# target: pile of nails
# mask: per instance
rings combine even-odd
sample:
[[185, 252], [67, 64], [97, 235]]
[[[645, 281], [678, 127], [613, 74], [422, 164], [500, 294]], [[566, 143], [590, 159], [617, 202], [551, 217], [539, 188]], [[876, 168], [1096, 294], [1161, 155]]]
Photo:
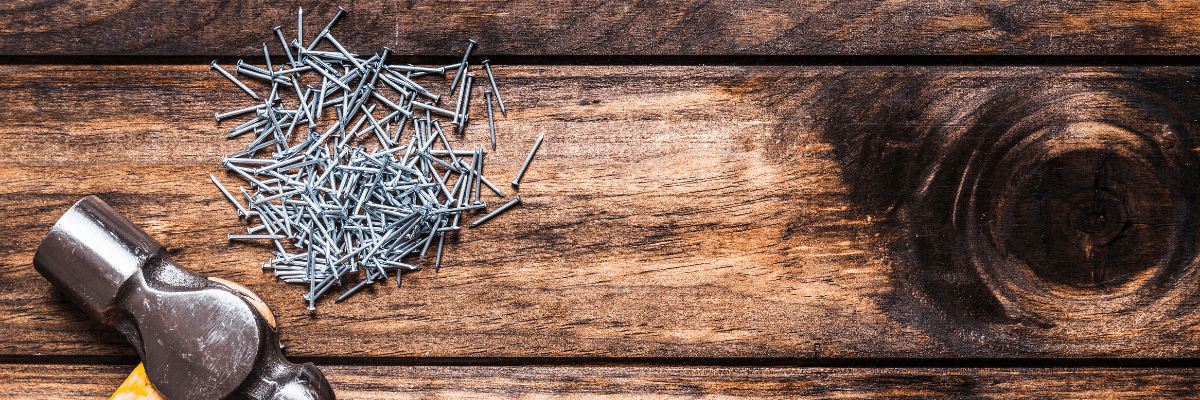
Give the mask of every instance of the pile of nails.
[[[297, 17], [297, 37], [289, 43], [279, 26], [274, 28], [288, 63], [274, 63], [264, 42], [265, 68], [239, 61], [235, 73], [259, 81], [262, 88], [270, 87], [265, 98], [215, 62], [210, 66], [262, 104], [214, 115], [218, 121], [250, 116], [227, 135], [230, 139], [253, 133], [254, 138], [245, 149], [222, 160], [225, 167], [245, 180], [251, 191], [239, 187], [241, 200], [210, 174], [213, 183], [236, 206], [238, 215], [252, 225], [245, 234], [229, 234], [229, 240], [269, 240], [277, 247], [273, 258], [262, 266], [286, 282], [307, 285], [308, 310], [315, 310], [316, 301], [336, 286], [345, 290], [334, 302], [340, 302], [370, 283], [386, 281], [391, 271], [399, 285], [402, 273], [421, 269], [420, 262], [435, 247], [434, 269], [440, 268], [446, 235], [460, 230], [460, 218], [488, 209], [481, 197], [485, 189], [500, 197], [505, 196], [483, 173], [485, 151], [483, 145], [471, 150], [453, 150], [441, 123], [447, 120], [461, 136], [470, 120], [470, 103], [475, 82], [468, 60], [476, 42], [470, 39], [460, 63], [437, 67], [387, 64], [389, 48], [368, 58], [347, 51], [329, 31], [346, 10], [340, 9], [330, 22], [305, 45], [302, 8]], [[487, 61], [481, 62], [489, 90], [484, 92], [493, 152], [497, 146], [492, 111], [493, 99], [503, 115], [507, 113]], [[453, 111], [438, 106], [441, 97], [417, 82], [421, 76], [443, 76], [449, 72], [454, 74], [447, 98], [457, 94]], [[471, 228], [520, 203], [519, 196], [470, 223]], [[511, 185], [517, 186], [543, 139], [539, 137]]]

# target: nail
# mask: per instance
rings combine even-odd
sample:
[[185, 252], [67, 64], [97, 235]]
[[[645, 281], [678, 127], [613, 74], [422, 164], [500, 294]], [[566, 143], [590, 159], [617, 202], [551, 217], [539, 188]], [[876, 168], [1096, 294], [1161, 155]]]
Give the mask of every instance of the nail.
[[224, 113], [216, 113], [214, 114], [216, 121], [220, 121], [227, 118], [255, 111], [260, 110], [266, 107], [266, 104], [262, 104], [258, 105], [236, 110], [231, 111]]
[[514, 187], [518, 187], [531, 162], [540, 146], [544, 138], [544, 134], [540, 134], [538, 138], [523, 164], [516, 176], [511, 183]]
[[234, 198], [232, 194], [228, 192], [224, 186], [211, 174], [209, 174], [211, 180], [226, 197], [232, 203], [233, 203], [240, 213], [244, 213], [248, 211]]
[[339, 86], [348, 91], [351, 91], [350, 87], [337, 76], [333, 73], [336, 72], [332, 67], [320, 60], [310, 56], [304, 56], [301, 61], [308, 65], [328, 79]]
[[483, 160], [482, 151], [482, 146], [479, 147], [474, 156], [475, 167], [474, 172], [477, 179], [474, 180], [475, 185], [474, 192], [474, 199], [473, 204], [481, 204], [480, 198], [479, 198], [481, 190], [481, 183], [482, 179], [478, 179], [478, 177], [482, 177]]
[[303, 8], [298, 6], [297, 21], [297, 39], [298, 43], [304, 43], [303, 26], [304, 26], [303, 21]]
[[282, 235], [253, 235], [255, 234], [240, 235], [228, 234], [228, 240], [237, 240], [260, 239], [286, 239], [286, 236]]
[[484, 91], [485, 102], [487, 107], [487, 113], [488, 121], [491, 143], [493, 151], [496, 151], [497, 142], [496, 138], [493, 114], [492, 101], [492, 91]]
[[324, 32], [328, 32], [332, 27], [346, 12], [346, 10], [340, 6], [339, 7], [338, 11], [328, 24], [327, 24], [323, 30]]
[[424, 109], [429, 111], [454, 118], [459, 118], [457, 113], [434, 106], [418, 102], [410, 102], [410, 104]]
[[[282, 84], [288, 86], [292, 86], [291, 82], [284, 81], [279, 77], [274, 77], [260, 68], [246, 64], [241, 60], [239, 60], [236, 72], [243, 75], [247, 75], [258, 79], [274, 83]], [[276, 98], [273, 93], [269, 98], [273, 101]]]
[[393, 78], [389, 78], [388, 76], [384, 76], [385, 79], [393, 79], [398, 82], [431, 99], [436, 103], [440, 100], [440, 95], [437, 95], [430, 92], [427, 89], [408, 78], [391, 70], [387, 70]]
[[267, 63], [267, 69], [270, 73], [272, 80], [274, 79], [274, 69], [271, 62], [268, 48], [265, 42], [262, 44], [266, 65]]
[[227, 134], [227, 139], [231, 139], [265, 125], [270, 121], [267, 120], [260, 120], [256, 122], [238, 129], [234, 129], [228, 136]]
[[[459, 94], [457, 98], [456, 107], [452, 124], [459, 125], [459, 129], [465, 119], [465, 112], [463, 111], [465, 107], [465, 103], [469, 101], [466, 95], [466, 91], [465, 88], [459, 92]], [[464, 86], [469, 82], [464, 76], [464, 79], [460, 81], [456, 81], [460, 85]], [[453, 87], [451, 94], [453, 94]]]
[[369, 279], [365, 279], [359, 283], [355, 286], [348, 290], [339, 297], [335, 299], [334, 303], [339, 303], [343, 301], [363, 287], [368, 284], [374, 282]]
[[465, 79], [464, 87], [463, 110], [461, 114], [460, 122], [458, 126], [460, 135], [464, 133], [467, 125], [469, 124], [470, 118], [470, 112], [469, 110], [474, 79], [474, 75], [468, 74]]
[[418, 67], [410, 65], [389, 65], [385, 68], [392, 70], [399, 70], [417, 72], [421, 72], [435, 74], [444, 74], [445, 70], [445, 67], [434, 68], [424, 67]]
[[[439, 232], [438, 234], [439, 242], [436, 255], [435, 262], [435, 272], [440, 271], [440, 267], [443, 253], [444, 239], [444, 233]], [[401, 272], [397, 272], [397, 277], [399, 278]]]
[[492, 71], [488, 60], [484, 60], [482, 63], [485, 68], [486, 73], [488, 77], [490, 84], [496, 100], [501, 111], [503, 116], [507, 117], [506, 109], [499, 93], [497, 85], [494, 79]]
[[[470, 156], [474, 154], [473, 150], [469, 151], [465, 150], [455, 150], [451, 151], [443, 150], [432, 150], [427, 151], [427, 153], [433, 155], [450, 155], [452, 154], [456, 156]], [[486, 150], [483, 154], [487, 154]]]
[[473, 228], [489, 220], [499, 214], [516, 205], [521, 203], [521, 199], [518, 195], [516, 198], [509, 202], [503, 205], [490, 213], [482, 217], [471, 223], [468, 227]]
[[333, 36], [326, 34], [325, 37], [328, 41], [334, 45], [336, 49], [350, 61], [357, 69], [362, 70], [366, 68], [358, 61], [356, 57], [352, 56]]
[[[276, 34], [289, 61], [289, 65], [295, 67], [297, 63], [293, 56], [291, 51], [283, 34], [280, 26], [273, 27], [273, 29]], [[282, 69], [279, 73], [283, 73]]]
[[244, 91], [252, 96], [256, 100], [262, 100], [258, 95], [239, 80], [217, 64], [215, 59], [210, 65], [211, 68], [219, 71], [222, 75], [228, 79]]
[[335, 15], [326, 26], [314, 39], [306, 48], [308, 50], [312, 50], [322, 37], [326, 36], [329, 32], [332, 27], [346, 12], [343, 8], [339, 6], [339, 9]]
[[413, 72], [408, 78], [414, 78], [429, 75], [435, 74], [444, 76], [446, 70], [451, 69], [457, 69], [462, 63], [457, 63], [436, 68], [440, 71], [434, 72]]
[[486, 186], [494, 193], [499, 197], [505, 197], [505, 195], [484, 176], [481, 175], [477, 177], [482, 181], [482, 183]]
[[477, 43], [474, 39], [468, 39], [469, 43], [467, 48], [462, 59], [457, 68], [458, 68], [453, 82], [451, 88], [449, 95], [453, 95], [456, 88], [455, 84], [457, 84], [461, 79], [468, 65], [467, 61], [472, 51]]

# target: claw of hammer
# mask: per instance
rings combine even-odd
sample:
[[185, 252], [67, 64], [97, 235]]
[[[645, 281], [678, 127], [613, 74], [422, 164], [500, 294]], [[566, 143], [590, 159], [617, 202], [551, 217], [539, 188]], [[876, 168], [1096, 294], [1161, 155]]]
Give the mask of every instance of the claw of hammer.
[[125, 335], [141, 356], [147, 376], [158, 392], [172, 400], [222, 399], [233, 395], [255, 400], [331, 400], [335, 397], [324, 375], [311, 362], [299, 365], [288, 362], [281, 354], [273, 316], [259, 298], [245, 288], [227, 281], [204, 277], [174, 263], [158, 242], [95, 196], [88, 196], [75, 204], [59, 219], [39, 245], [33, 263], [35, 269], [93, 317], [114, 326]]

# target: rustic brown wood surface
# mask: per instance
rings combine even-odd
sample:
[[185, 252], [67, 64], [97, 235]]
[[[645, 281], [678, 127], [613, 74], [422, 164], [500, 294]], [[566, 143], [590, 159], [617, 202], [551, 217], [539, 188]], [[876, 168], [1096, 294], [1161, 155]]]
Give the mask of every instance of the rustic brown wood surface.
[[[872, 399], [915, 398], [1024, 399], [1028, 398], [1095, 399], [1187, 398], [1196, 395], [1197, 379], [1192, 369], [930, 369], [870, 368], [841, 369], [819, 368], [647, 367], [435, 367], [328, 366], [324, 369], [340, 399], [570, 398], [575, 399], [647, 398], [664, 399], [729, 398], [855, 398]], [[103, 365], [40, 365], [14, 364], [0, 370], [0, 399], [91, 399], [107, 397], [132, 367]], [[53, 384], [45, 379], [48, 374], [59, 378]]]
[[[187, 267], [245, 284], [274, 308], [290, 355], [310, 357], [1171, 357], [1195, 355], [1197, 289], [1191, 216], [1196, 197], [1194, 140], [1196, 88], [1189, 68], [1102, 69], [1098, 68], [497, 67], [512, 103], [509, 118], [497, 121], [502, 147], [489, 158], [488, 173], [501, 182], [512, 176], [536, 136], [548, 137], [520, 192], [527, 204], [450, 242], [444, 268], [408, 274], [402, 288], [379, 286], [338, 305], [324, 300], [315, 314], [304, 310], [303, 288], [283, 284], [257, 266], [268, 257], [268, 246], [227, 242], [223, 235], [245, 228], [205, 175], [212, 173], [234, 186], [239, 180], [218, 166], [219, 158], [240, 148], [245, 140], [226, 141], [222, 133], [237, 122], [214, 123], [211, 112], [243, 107], [249, 100], [218, 75], [200, 66], [4, 66], [0, 134], [0, 181], [9, 243], [0, 261], [2, 355], [133, 355], [133, 351], [115, 331], [91, 322], [30, 267], [31, 254], [44, 232], [70, 203], [95, 193], [172, 249], [173, 257]], [[478, 123], [457, 141], [470, 147], [486, 141], [486, 126]], [[1009, 211], [1013, 204], [1060, 216], [1042, 220]], [[1050, 243], [1021, 242], [1024, 231], [1055, 240]], [[1026, 198], [1026, 193], [1052, 189], [1056, 195]]]
[[[481, 55], [778, 55], [1007, 54], [1092, 55], [1191, 55], [1200, 50], [1200, 14], [1195, 3], [1183, 1], [1054, 1], [1014, 2], [990, 0], [966, 2], [913, 0], [882, 2], [844, 0], [813, 2], [762, 0], [750, 2], [734, 1], [608, 2], [480, 1], [442, 2], [369, 0], [343, 4], [350, 12], [334, 31], [342, 42], [352, 48], [392, 47], [397, 54], [458, 55], [469, 36], [482, 41]], [[234, 56], [261, 55], [261, 43], [266, 42], [279, 51], [270, 27], [283, 26], [289, 37], [295, 37], [296, 8], [305, 8], [307, 38], [315, 36], [337, 10], [335, 3], [315, 0], [274, 2], [264, 0], [218, 1], [100, 2], [84, 0], [62, 1], [11, 1], [0, 4], [0, 55], [223, 55]]]
[[[301, 286], [284, 284], [259, 268], [271, 247], [224, 239], [246, 227], [207, 178], [210, 173], [231, 187], [242, 182], [218, 163], [249, 140], [223, 138], [240, 120], [213, 122], [212, 113], [253, 104], [248, 97], [195, 59], [261, 58], [263, 41], [283, 59], [271, 26], [294, 38], [296, 7], [305, 8], [305, 40], [311, 40], [338, 8], [328, 1], [216, 1], [112, 2], [72, 1], [0, 3], [0, 208], [0, 398], [108, 397], [132, 367], [137, 355], [122, 335], [88, 318], [31, 268], [32, 253], [51, 224], [77, 199], [95, 193], [168, 247], [180, 265], [243, 284], [261, 296], [276, 314], [287, 356], [318, 361], [342, 398], [570, 397], [669, 398], [781, 397], [1158, 398], [1195, 396], [1193, 369], [1147, 369], [1147, 358], [1195, 357], [1200, 351], [1200, 241], [1200, 86], [1197, 67], [1016, 67], [1011, 65], [1071, 62], [1100, 63], [1186, 61], [1200, 51], [1200, 11], [1194, 3], [1165, 1], [733, 2], [355, 2], [333, 31], [351, 52], [392, 48], [396, 60], [445, 61], [461, 54], [467, 37], [481, 41], [476, 57], [512, 62], [495, 67], [510, 113], [496, 122], [501, 146], [488, 157], [487, 176], [507, 182], [538, 135], [547, 137], [519, 193], [526, 203], [488, 224], [451, 237], [443, 268], [406, 274], [402, 284], [373, 287], [338, 305], [324, 298], [315, 313], [305, 310]], [[876, 357], [971, 358], [980, 365], [954, 369], [892, 361], [903, 368], [873, 368], [868, 359], [846, 368], [763, 367], [807, 360]], [[1027, 357], [1104, 358], [1130, 368], [1002, 368], [989, 357]], [[802, 64], [840, 61], [871, 64], [948, 63], [984, 60], [995, 67], [616, 66], [603, 64]], [[454, 145], [469, 148], [487, 141], [486, 124], [476, 123]]]

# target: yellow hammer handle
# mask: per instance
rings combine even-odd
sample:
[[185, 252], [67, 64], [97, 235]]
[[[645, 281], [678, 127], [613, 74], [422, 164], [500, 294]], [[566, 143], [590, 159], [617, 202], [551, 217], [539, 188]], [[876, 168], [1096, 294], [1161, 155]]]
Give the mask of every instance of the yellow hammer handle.
[[139, 364], [112, 396], [109, 400], [167, 400], [153, 387], [146, 374], [145, 369], [143, 364]]

